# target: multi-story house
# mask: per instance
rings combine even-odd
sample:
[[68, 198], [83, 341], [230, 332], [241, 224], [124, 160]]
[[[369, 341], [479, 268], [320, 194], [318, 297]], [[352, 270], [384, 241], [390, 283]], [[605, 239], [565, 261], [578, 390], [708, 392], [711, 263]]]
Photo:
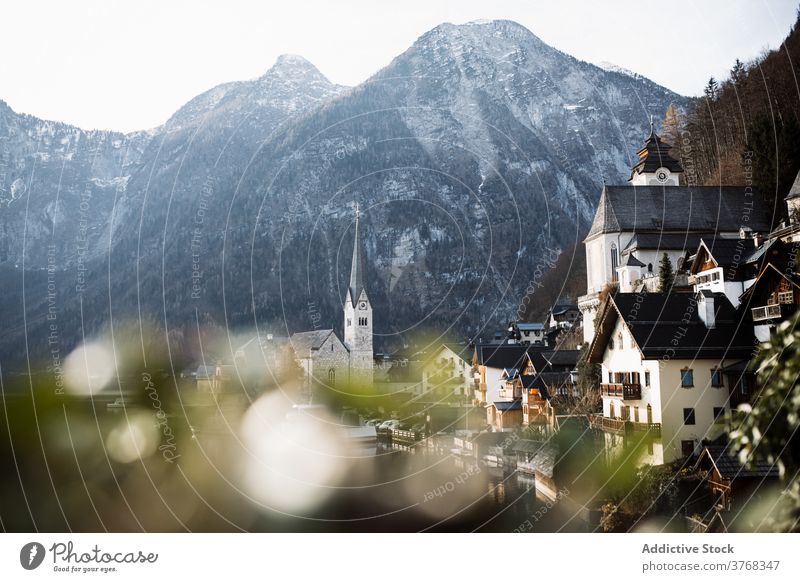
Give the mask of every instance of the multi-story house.
[[705, 439], [713, 439], [725, 430], [724, 420], [728, 411], [750, 395], [753, 379], [747, 368], [755, 343], [751, 326], [741, 325], [741, 313], [736, 311], [724, 294], [704, 291], [699, 293], [646, 294], [618, 293], [609, 297], [600, 314], [597, 332], [589, 348], [588, 361], [601, 365], [603, 413], [591, 417], [591, 425], [604, 431], [608, 451], [619, 450], [627, 438], [639, 434], [647, 435], [647, 447], [640, 462], [660, 464], [696, 453]]
[[441, 399], [451, 395], [460, 396], [471, 396], [474, 383], [472, 376], [471, 348], [465, 345], [455, 344], [441, 344], [438, 349], [434, 350], [432, 355], [422, 367], [422, 374], [421, 393]]

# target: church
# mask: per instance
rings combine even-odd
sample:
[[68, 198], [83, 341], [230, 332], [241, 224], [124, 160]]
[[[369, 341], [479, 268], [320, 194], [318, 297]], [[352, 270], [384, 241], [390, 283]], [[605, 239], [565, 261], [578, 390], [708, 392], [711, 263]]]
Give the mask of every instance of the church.
[[322, 385], [334, 388], [354, 383], [370, 385], [373, 380], [374, 363], [373, 346], [373, 309], [367, 292], [363, 262], [363, 251], [361, 243], [359, 226], [360, 212], [356, 205], [354, 244], [351, 263], [349, 283], [343, 303], [343, 319], [344, 341], [339, 338], [333, 329], [323, 329], [294, 333], [290, 338], [290, 345], [308, 383]]
[[587, 268], [587, 292], [577, 300], [583, 319], [584, 341], [590, 344], [595, 334], [594, 324], [602, 290], [623, 287], [633, 276], [646, 282], [657, 277], [659, 259], [666, 253], [675, 269], [687, 250], [696, 251], [701, 238], [737, 239], [744, 235], [770, 232], [770, 215], [750, 186], [707, 186], [685, 185], [684, 171], [679, 161], [670, 156], [671, 145], [663, 141], [655, 132], [651, 123], [651, 130], [643, 146], [637, 153], [637, 160], [626, 185], [604, 185], [593, 221], [584, 242]]

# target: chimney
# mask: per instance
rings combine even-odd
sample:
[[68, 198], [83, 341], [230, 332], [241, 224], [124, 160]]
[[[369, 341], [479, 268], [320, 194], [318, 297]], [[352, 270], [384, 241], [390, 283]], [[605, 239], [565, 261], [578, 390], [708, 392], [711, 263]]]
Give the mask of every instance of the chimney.
[[708, 291], [701, 291], [698, 300], [698, 315], [705, 325], [707, 329], [713, 329], [715, 326], [715, 302], [714, 295]]

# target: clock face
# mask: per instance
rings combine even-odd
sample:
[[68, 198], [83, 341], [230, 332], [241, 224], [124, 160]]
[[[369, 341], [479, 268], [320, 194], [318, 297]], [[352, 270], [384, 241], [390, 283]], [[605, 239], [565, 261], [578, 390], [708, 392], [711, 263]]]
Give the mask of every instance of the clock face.
[[359, 309], [364, 310], [366, 309], [366, 302], [362, 301], [359, 305]]
[[670, 173], [666, 168], [659, 168], [656, 172], [656, 178], [658, 182], [663, 184], [669, 179]]

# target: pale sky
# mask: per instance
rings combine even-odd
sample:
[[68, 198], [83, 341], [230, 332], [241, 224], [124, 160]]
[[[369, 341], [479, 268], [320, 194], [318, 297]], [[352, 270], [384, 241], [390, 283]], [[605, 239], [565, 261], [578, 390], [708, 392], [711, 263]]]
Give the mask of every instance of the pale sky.
[[591, 62], [608, 61], [641, 74], [683, 95], [698, 95], [710, 75], [724, 79], [735, 58], [751, 60], [765, 48], [777, 48], [795, 20], [798, 0], [473, 0], [340, 0], [292, 0], [279, 2], [138, 0], [134, 1], [84, 0], [23, 0], [3, 3], [0, 37], [0, 97], [15, 110], [84, 127], [128, 131], [158, 126], [191, 97], [219, 83], [261, 76], [283, 52], [303, 55], [332, 81], [347, 85], [359, 84], [405, 50], [423, 33], [443, 22], [462, 23], [480, 19], [512, 19], [524, 25], [544, 41], [569, 54]]

